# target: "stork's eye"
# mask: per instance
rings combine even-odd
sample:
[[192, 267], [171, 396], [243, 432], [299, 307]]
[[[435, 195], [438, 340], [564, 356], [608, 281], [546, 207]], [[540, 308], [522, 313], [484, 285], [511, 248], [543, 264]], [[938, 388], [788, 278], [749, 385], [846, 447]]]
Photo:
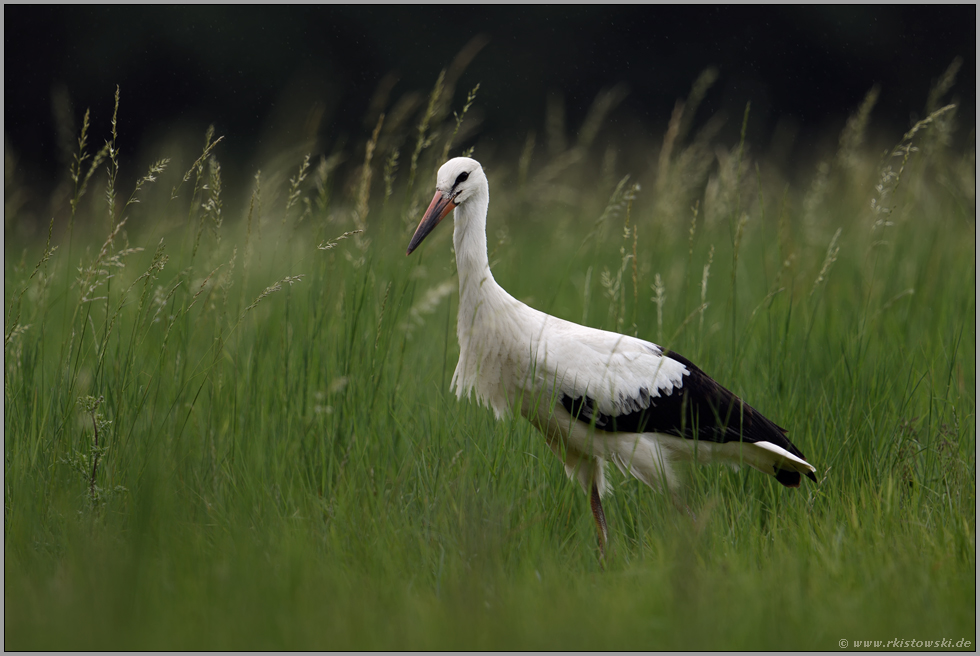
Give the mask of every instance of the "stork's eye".
[[454, 187], [467, 180], [468, 178], [468, 172], [463, 171], [465, 172], [460, 173], [455, 182], [453, 186], [455, 186]]

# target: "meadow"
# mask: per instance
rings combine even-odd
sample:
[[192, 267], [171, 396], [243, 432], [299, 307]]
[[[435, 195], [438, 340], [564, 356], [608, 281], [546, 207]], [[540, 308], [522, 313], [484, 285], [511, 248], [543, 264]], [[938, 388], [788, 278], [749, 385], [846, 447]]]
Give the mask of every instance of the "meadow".
[[[64, 207], [40, 239], [4, 240], [4, 649], [838, 649], [841, 640], [976, 640], [976, 334], [975, 133], [957, 127], [956, 107], [945, 103], [955, 69], [925, 98], [925, 117], [883, 150], [872, 144], [874, 89], [855, 108], [830, 156], [793, 178], [744, 139], [723, 143], [713, 120], [691, 119], [714, 74], [706, 73], [674, 115], [657, 152], [623, 153], [602, 141], [617, 92], [600, 95], [583, 125], [565, 126], [558, 112], [548, 113], [544, 133], [485, 151], [468, 113], [479, 92], [455, 106], [444, 77], [420, 104], [368, 118], [375, 127], [341, 153], [284, 152], [242, 189], [222, 188], [222, 136], [209, 131], [193, 155], [138, 164], [122, 157], [115, 125], [126, 120], [125, 90], [116, 96], [116, 113], [80, 122]], [[456, 356], [456, 278], [449, 220], [408, 259], [404, 249], [433, 191], [435, 168], [464, 150], [483, 163], [490, 182], [489, 248], [495, 277], [514, 296], [541, 310], [595, 327], [635, 334], [677, 350], [779, 424], [816, 467], [818, 482], [793, 491], [754, 471], [692, 467], [684, 497], [695, 517], [679, 513], [667, 498], [610, 469], [615, 494], [605, 504], [611, 532], [607, 564], [600, 567], [589, 504], [532, 427], [520, 417], [504, 420], [448, 391]], [[15, 184], [7, 180], [8, 224], [16, 223]], [[623, 161], [648, 161], [639, 171], [624, 170]]]

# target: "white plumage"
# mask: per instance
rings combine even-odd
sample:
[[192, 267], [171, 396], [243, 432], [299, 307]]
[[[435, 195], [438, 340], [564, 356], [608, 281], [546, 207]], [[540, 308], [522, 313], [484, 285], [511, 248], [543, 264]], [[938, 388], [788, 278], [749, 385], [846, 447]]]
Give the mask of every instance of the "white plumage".
[[454, 239], [460, 290], [457, 331], [461, 354], [451, 383], [459, 399], [474, 396], [502, 418], [516, 408], [544, 434], [551, 449], [563, 462], [567, 473], [590, 495], [603, 551], [607, 531], [600, 499], [607, 491], [603, 466], [607, 459], [653, 488], [676, 489], [677, 481], [672, 464], [680, 460], [720, 461], [735, 465], [746, 464], [775, 477], [786, 486], [799, 486], [801, 473], [813, 478], [814, 469], [784, 436], [784, 431], [730, 393], [682, 357], [642, 339], [583, 326], [542, 313], [513, 298], [494, 279], [488, 263], [486, 235], [489, 187], [481, 165], [473, 159], [460, 157], [447, 161], [438, 172], [435, 196], [410, 243], [408, 253], [454, 208]]

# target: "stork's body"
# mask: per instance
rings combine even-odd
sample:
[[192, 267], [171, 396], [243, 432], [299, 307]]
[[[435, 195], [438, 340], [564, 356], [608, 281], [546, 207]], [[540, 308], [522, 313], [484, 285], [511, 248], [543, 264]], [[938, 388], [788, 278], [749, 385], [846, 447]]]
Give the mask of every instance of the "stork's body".
[[459, 398], [474, 396], [502, 418], [516, 408], [543, 433], [551, 449], [562, 461], [569, 477], [579, 482], [591, 499], [602, 548], [607, 537], [601, 499], [607, 491], [603, 466], [608, 460], [653, 488], [664, 488], [673, 494], [678, 483], [673, 464], [686, 460], [748, 465], [773, 476], [783, 485], [797, 487], [803, 473], [814, 480], [814, 469], [785, 437], [786, 432], [722, 387], [686, 359], [643, 339], [582, 326], [542, 313], [513, 298], [493, 278], [487, 257], [486, 224], [490, 189], [478, 161], [458, 157], [443, 165], [438, 174], [436, 194], [409, 247], [409, 254], [450, 210], [455, 209], [454, 241], [460, 289], [457, 330], [461, 355], [451, 383]]

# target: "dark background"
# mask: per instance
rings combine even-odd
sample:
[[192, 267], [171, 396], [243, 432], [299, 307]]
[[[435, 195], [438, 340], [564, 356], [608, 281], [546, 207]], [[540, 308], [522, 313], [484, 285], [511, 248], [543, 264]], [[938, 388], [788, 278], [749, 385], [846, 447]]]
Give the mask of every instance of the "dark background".
[[269, 124], [314, 101], [325, 104], [324, 141], [345, 135], [362, 140], [369, 131], [363, 124], [373, 94], [385, 74], [395, 74], [392, 102], [407, 90], [429, 91], [438, 73], [477, 34], [489, 39], [463, 74], [456, 88], [454, 107], [460, 107], [467, 91], [479, 82], [480, 137], [523, 141], [528, 129], [542, 134], [548, 93], [561, 93], [572, 133], [599, 91], [623, 81], [631, 92], [609, 121], [657, 144], [676, 100], [685, 97], [698, 73], [713, 64], [721, 74], [699, 111], [698, 120], [722, 110], [728, 117], [726, 130], [737, 132], [746, 101], [752, 100], [749, 140], [764, 145], [780, 120], [794, 126], [796, 151], [805, 152], [819, 142], [831, 142], [873, 83], [882, 85], [872, 122], [894, 140], [922, 114], [930, 86], [957, 55], [964, 60], [952, 95], [961, 103], [958, 138], [965, 142], [975, 124], [976, 6], [666, 7], [655, 6], [437, 7], [70, 7], [5, 5], [5, 137], [21, 178], [36, 186], [53, 185], [66, 169], [53, 107], [68, 98], [76, 130], [86, 107], [93, 109], [93, 143], [97, 148], [107, 133], [115, 85], [122, 86], [119, 132], [125, 156], [152, 149], [154, 140], [178, 123], [201, 135], [210, 122], [225, 136], [223, 160], [250, 164]]

